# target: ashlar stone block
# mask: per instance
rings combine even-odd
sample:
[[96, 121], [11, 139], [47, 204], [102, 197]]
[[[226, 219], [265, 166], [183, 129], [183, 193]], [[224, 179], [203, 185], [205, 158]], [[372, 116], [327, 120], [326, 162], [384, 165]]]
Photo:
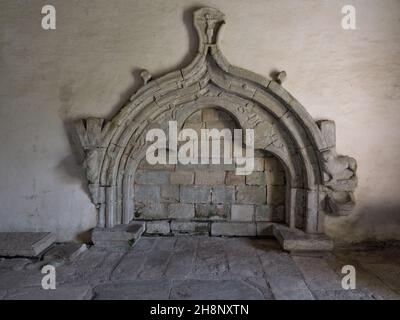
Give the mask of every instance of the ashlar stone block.
[[138, 170], [136, 173], [135, 177], [135, 181], [138, 185], [139, 184], [158, 185], [167, 184], [169, 183], [170, 173], [169, 171], [160, 171], [142, 170]]
[[161, 201], [163, 202], [167, 202], [172, 203], [179, 202], [179, 185], [165, 185], [161, 186]]
[[198, 185], [223, 185], [225, 181], [225, 172], [223, 171], [196, 171], [195, 176], [195, 184]]
[[286, 188], [283, 186], [268, 186], [267, 199], [267, 203], [270, 205], [280, 205], [285, 204], [285, 198]]
[[189, 219], [194, 218], [194, 206], [195, 205], [191, 204], [175, 203], [177, 204], [169, 204], [168, 207], [168, 216], [169, 218], [180, 219]]
[[170, 180], [171, 184], [180, 185], [190, 185], [194, 183], [194, 173], [190, 171], [176, 171], [171, 173]]
[[231, 214], [231, 220], [236, 221], [253, 221], [254, 217], [254, 206], [252, 205], [232, 205]]
[[264, 171], [260, 171], [258, 172], [256, 171], [246, 176], [246, 185], [260, 186], [264, 186], [267, 184], [267, 180], [266, 175]]
[[170, 225], [169, 221], [147, 221], [146, 224], [146, 231], [144, 231], [148, 234], [157, 234], [166, 235], [170, 233]]
[[135, 185], [135, 191], [134, 195], [135, 199], [135, 202], [145, 203], [149, 203], [160, 202], [160, 186], [146, 185]]
[[229, 217], [230, 215], [231, 206], [227, 204], [196, 204], [195, 207], [195, 218], [202, 219], [207, 219], [216, 220], [225, 219]]
[[245, 183], [245, 175], [236, 175], [234, 171], [230, 171], [226, 173], [226, 185], [230, 186], [233, 185], [244, 185]]
[[235, 187], [233, 186], [219, 186], [212, 188], [212, 202], [217, 204], [232, 203], [235, 201]]
[[267, 198], [267, 191], [265, 187], [263, 186], [238, 186], [237, 189], [236, 200], [237, 198], [237, 203], [242, 204], [263, 204], [266, 202]]
[[210, 203], [211, 201], [211, 191], [210, 187], [202, 186], [181, 186], [180, 189], [180, 201], [183, 203]]
[[216, 236], [256, 236], [257, 233], [256, 228], [256, 224], [254, 223], [228, 222], [213, 222], [211, 225], [211, 235]]

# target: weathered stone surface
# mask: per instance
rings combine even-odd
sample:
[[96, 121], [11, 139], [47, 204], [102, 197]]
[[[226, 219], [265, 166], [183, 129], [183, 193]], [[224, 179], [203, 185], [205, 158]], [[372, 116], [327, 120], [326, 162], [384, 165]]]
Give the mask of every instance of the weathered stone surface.
[[167, 171], [171, 171], [175, 169], [175, 165], [171, 164], [158, 164], [160, 163], [154, 164], [150, 164], [145, 160], [147, 159], [143, 159], [139, 165], [139, 169], [146, 170], [158, 170]]
[[149, 219], [161, 219], [166, 218], [166, 217], [168, 210], [167, 203], [161, 203], [154, 202], [150, 203], [147, 203], [144, 205], [140, 203], [135, 203], [135, 216], [136, 218]]
[[194, 205], [192, 204], [178, 203], [174, 204], [169, 204], [168, 207], [168, 216], [169, 218], [180, 219], [189, 219], [194, 218], [195, 213], [194, 210]]
[[211, 235], [218, 236], [256, 236], [256, 225], [255, 223], [235, 222], [212, 222], [211, 227]]
[[0, 232], [0, 256], [19, 256], [32, 257], [37, 256], [52, 245], [55, 242], [56, 238], [54, 234], [46, 232]]
[[158, 279], [162, 277], [165, 273], [167, 269], [168, 263], [172, 254], [172, 250], [158, 250], [156, 246], [156, 248], [147, 254], [144, 264], [142, 269], [138, 275], [138, 279], [144, 279], [148, 280], [153, 279]]
[[255, 186], [264, 186], [267, 184], [267, 180], [265, 172], [261, 171], [259, 172], [254, 172], [246, 176], [246, 185]]
[[149, 234], [169, 234], [170, 232], [170, 225], [169, 221], [147, 221], [146, 224], [146, 233]]
[[396, 292], [400, 293], [400, 265], [393, 263], [386, 263], [366, 263], [365, 268], [371, 272], [376, 275], [390, 288]]
[[148, 203], [160, 202], [161, 198], [160, 193], [160, 186], [150, 185], [135, 185], [135, 202]]
[[324, 235], [320, 234], [308, 234], [301, 231], [297, 229], [296, 230], [292, 230], [284, 226], [274, 225], [273, 233], [276, 238], [281, 245], [284, 250], [291, 251], [329, 251], [333, 249], [333, 241], [328, 237]]
[[285, 204], [285, 195], [286, 189], [285, 187], [277, 186], [268, 186], [267, 189], [267, 202], [269, 205], [273, 205], [275, 206]]
[[282, 204], [282, 206], [273, 207], [269, 205], [256, 205], [255, 208], [255, 220], [258, 221], [262, 222], [262, 221], [266, 222], [270, 221], [275, 222], [283, 222], [285, 218], [285, 208]]
[[253, 171], [258, 172], [264, 171], [264, 159], [262, 158], [254, 158], [254, 167]]
[[112, 228], [97, 228], [93, 229], [92, 234], [92, 241], [96, 246], [105, 247], [122, 247], [129, 248], [134, 242], [138, 240], [144, 231], [144, 223], [137, 221], [131, 223], [128, 225], [119, 225]]
[[218, 239], [208, 238], [202, 237], [198, 242], [195, 264], [189, 277], [196, 279], [217, 279], [223, 277], [227, 274], [229, 270], [229, 266], [226, 254], [224, 248], [224, 239]]
[[86, 244], [76, 243], [63, 243], [61, 244], [57, 244], [50, 249], [50, 250], [46, 252], [43, 258], [43, 259], [48, 261], [51, 260], [58, 260], [71, 261], [75, 260], [78, 256], [87, 250], [87, 248]]
[[301, 271], [310, 290], [329, 290], [344, 291], [341, 285], [342, 278], [337, 275], [329, 266], [325, 259], [317, 257], [297, 256], [293, 256], [292, 258]]
[[[0, 299], [162, 299], [241, 299], [342, 299], [346, 300], [361, 299], [400, 299], [397, 287], [398, 271], [398, 251], [384, 248], [352, 251], [344, 250], [328, 253], [315, 253], [305, 252], [289, 254], [281, 250], [277, 241], [270, 239], [235, 237], [182, 236], [176, 237], [154, 237], [144, 236], [129, 251], [115, 251], [115, 249], [91, 247], [80, 255], [73, 261], [56, 266], [57, 278], [57, 290], [43, 290], [40, 285], [44, 275], [40, 272], [43, 265], [50, 262], [18, 258], [0, 259]], [[356, 290], [341, 290], [342, 267], [348, 264], [354, 265], [356, 269]], [[257, 225], [257, 233], [260, 223], [265, 226], [274, 224], [260, 221]]]
[[180, 189], [180, 201], [183, 203], [210, 203], [211, 201], [211, 190], [209, 187], [205, 186], [181, 186]]
[[231, 186], [218, 186], [212, 188], [212, 202], [216, 204], [220, 204], [233, 203], [235, 200], [235, 187]]
[[298, 300], [314, 300], [314, 298], [307, 286], [300, 271], [294, 262], [288, 254], [273, 250], [257, 250], [260, 259], [263, 267], [265, 277], [269, 284], [272, 292], [277, 300], [289, 300], [293, 299]]
[[273, 223], [267, 222], [256, 222], [256, 228], [257, 236], [260, 236], [265, 237], [263, 236], [272, 237], [273, 235]]
[[[126, 252], [126, 250], [121, 250], [113, 248], [93, 246], [81, 255], [71, 263], [67, 263], [57, 267], [57, 286], [73, 286], [83, 284], [88, 284], [95, 285], [102, 282], [107, 281], [110, 279], [112, 272]], [[32, 285], [39, 285], [43, 276], [40, 272], [40, 270], [35, 271], [34, 283], [29, 284]]]
[[202, 110], [201, 116], [203, 122], [214, 121], [218, 121], [219, 119], [219, 114], [218, 110], [209, 108]]
[[18, 271], [23, 270], [26, 266], [30, 264], [34, 261], [33, 259], [21, 258], [5, 259], [7, 258], [0, 258], [0, 273], [6, 272], [9, 271]]
[[172, 203], [180, 201], [179, 200], [179, 186], [177, 185], [165, 185], [161, 186], [161, 201], [164, 202], [172, 202]]
[[196, 204], [195, 207], [195, 216], [196, 218], [205, 219], [217, 220], [229, 218], [230, 216], [231, 205], [221, 204]]
[[209, 234], [210, 230], [210, 223], [208, 222], [188, 222], [172, 221], [171, 224], [171, 231], [175, 233], [184, 234]]
[[230, 186], [233, 185], [241, 185], [245, 184], [245, 176], [243, 175], [236, 175], [234, 171], [230, 171], [226, 173], [226, 185]]
[[176, 172], [172, 172], [170, 178], [171, 184], [182, 185], [190, 185], [194, 183], [194, 172], [188, 171], [174, 171]]
[[266, 181], [268, 185], [283, 186], [285, 183], [285, 172], [281, 164], [280, 164], [278, 159], [274, 157], [267, 157], [269, 158], [265, 158], [265, 173]]
[[255, 220], [258, 221], [272, 221], [272, 213], [273, 209], [271, 206], [267, 205], [256, 205], [255, 208]]
[[184, 279], [188, 278], [194, 267], [194, 263], [196, 255], [197, 241], [197, 237], [181, 237], [178, 239], [174, 248], [174, 251], [169, 261], [165, 272], [165, 276], [171, 279]]
[[313, 294], [316, 298], [318, 300], [375, 300], [374, 297], [370, 296], [367, 294], [361, 291], [357, 290], [312, 290]]
[[221, 299], [226, 300], [244, 300], [265, 299], [264, 295], [256, 288], [249, 284], [241, 281], [233, 280], [223, 280], [219, 281], [203, 280], [187, 280], [183, 281], [177, 281], [172, 288], [170, 299], [175, 300], [217, 300]]
[[135, 182], [138, 184], [159, 185], [166, 184], [170, 183], [169, 182], [170, 176], [170, 172], [168, 171], [162, 171], [142, 170], [138, 170], [135, 175]]
[[262, 204], [266, 202], [267, 194], [266, 188], [265, 187], [253, 186], [238, 186], [237, 189], [237, 196], [236, 194], [237, 203], [244, 204]]
[[10, 291], [5, 298], [5, 300], [84, 300], [91, 299], [92, 294], [90, 286], [85, 285], [81, 286], [57, 286], [55, 290], [45, 290], [41, 287], [28, 287], [15, 289]]
[[225, 181], [225, 172], [223, 171], [196, 171], [195, 174], [195, 184], [198, 185], [223, 185]]
[[170, 280], [158, 279], [156, 280], [140, 280], [122, 283], [114, 283], [101, 285], [97, 286], [94, 290], [94, 299], [99, 300], [164, 300], [169, 298], [170, 284]]
[[234, 221], [253, 221], [254, 219], [254, 206], [252, 205], [232, 205], [231, 214], [231, 220]]

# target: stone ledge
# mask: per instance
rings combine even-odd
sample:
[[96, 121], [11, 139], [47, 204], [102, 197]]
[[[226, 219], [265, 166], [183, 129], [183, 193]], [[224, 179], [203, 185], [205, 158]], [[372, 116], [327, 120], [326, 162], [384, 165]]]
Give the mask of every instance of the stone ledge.
[[32, 257], [36, 257], [50, 247], [55, 241], [56, 237], [53, 233], [45, 232], [0, 232], [0, 256], [4, 256], [11, 257], [15, 256]]
[[297, 229], [293, 230], [283, 225], [273, 224], [273, 234], [284, 250], [292, 252], [317, 251], [329, 251], [333, 250], [334, 245], [332, 240], [327, 236], [323, 234], [308, 234], [304, 232]]
[[112, 228], [94, 228], [92, 232], [92, 241], [95, 246], [102, 247], [122, 247], [129, 248], [135, 242], [140, 238], [144, 231], [144, 223], [136, 221], [126, 225], [118, 225]]

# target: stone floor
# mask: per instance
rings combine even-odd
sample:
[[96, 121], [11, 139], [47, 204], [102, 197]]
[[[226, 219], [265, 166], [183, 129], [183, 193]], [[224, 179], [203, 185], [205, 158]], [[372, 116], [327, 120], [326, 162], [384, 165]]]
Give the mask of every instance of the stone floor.
[[[71, 262], [50, 261], [56, 268], [56, 280], [57, 286], [55, 290], [45, 290], [41, 288], [41, 267], [49, 262], [19, 258], [11, 259], [0, 259], [0, 299], [212, 299], [394, 299], [400, 299], [400, 248], [393, 248], [363, 251], [338, 251], [322, 255], [309, 254], [291, 255], [282, 251], [274, 240], [263, 239], [195, 237], [142, 237], [132, 249], [128, 251], [99, 249], [93, 246]], [[341, 286], [341, 267], [352, 264], [357, 270], [357, 288], [353, 290], [343, 290]]]

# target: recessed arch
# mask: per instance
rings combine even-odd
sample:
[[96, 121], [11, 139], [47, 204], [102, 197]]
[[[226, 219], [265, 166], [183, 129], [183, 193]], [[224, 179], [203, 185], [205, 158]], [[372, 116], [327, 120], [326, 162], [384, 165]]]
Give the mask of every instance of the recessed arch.
[[[83, 147], [86, 151], [86, 160], [87, 174], [93, 202], [99, 210], [98, 226], [111, 227], [117, 224], [127, 224], [133, 219], [133, 197], [132, 182], [140, 160], [144, 157], [148, 143], [145, 138], [148, 130], [156, 127], [166, 130], [170, 120], [177, 121], [179, 127], [189, 115], [206, 106], [216, 106], [236, 119], [241, 128], [255, 130], [255, 149], [269, 152], [281, 160], [287, 174], [287, 224], [293, 228], [298, 227], [309, 233], [323, 233], [323, 217], [326, 213], [335, 214], [344, 214], [342, 208], [349, 209], [353, 203], [353, 192], [357, 184], [355, 160], [349, 157], [337, 155], [335, 149], [335, 129], [333, 121], [321, 121], [316, 123], [301, 104], [284, 89], [279, 81], [269, 80], [252, 72], [230, 65], [222, 54], [218, 46], [219, 32], [225, 22], [225, 16], [214, 8], [201, 8], [194, 13], [194, 22], [199, 35], [199, 50], [190, 65], [183, 69], [175, 71], [156, 79], [146, 76], [144, 86], [133, 95], [130, 100], [111, 121], [106, 122], [102, 119], [86, 119], [77, 123], [77, 129]], [[348, 193], [350, 202], [338, 203], [335, 195], [339, 192]], [[297, 220], [299, 210], [304, 210], [304, 221]], [[345, 175], [348, 179], [338, 179], [343, 171], [350, 173]], [[329, 211], [324, 206], [324, 202], [330, 202]]]

